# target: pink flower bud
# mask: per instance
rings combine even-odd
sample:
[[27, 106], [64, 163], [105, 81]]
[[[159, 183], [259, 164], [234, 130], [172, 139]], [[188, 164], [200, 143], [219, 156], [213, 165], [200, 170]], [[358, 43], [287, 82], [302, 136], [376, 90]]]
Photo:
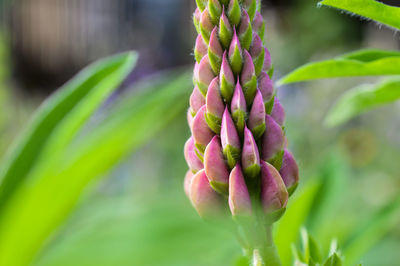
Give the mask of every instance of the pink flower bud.
[[188, 108], [187, 115], [187, 121], [190, 128], [193, 120], [193, 117], [191, 108]]
[[242, 12], [242, 16], [240, 26], [238, 32], [239, 37], [241, 45], [242, 45], [243, 49], [249, 50], [252, 40], [252, 35], [253, 31], [252, 30], [251, 21], [249, 16], [246, 10], [243, 10]]
[[297, 164], [292, 154], [287, 150], [285, 150], [284, 153], [283, 157], [282, 166], [280, 170], [280, 173], [290, 195], [293, 193], [296, 188], [298, 184], [299, 178], [299, 169]]
[[208, 126], [206, 121], [205, 118], [206, 110], [206, 106], [203, 106], [198, 112], [194, 118], [192, 122], [192, 133], [195, 144], [199, 151], [203, 153], [206, 147], [211, 140], [213, 138], [214, 134]]
[[253, 31], [258, 35], [262, 41], [264, 39], [265, 23], [264, 23], [262, 15], [261, 16], [260, 12], [256, 12], [255, 17], [253, 21], [252, 28], [253, 26]]
[[190, 106], [193, 117], [203, 105], [205, 105], [206, 102], [204, 97], [201, 93], [198, 88], [196, 85], [190, 97]]
[[199, 171], [204, 168], [203, 164], [196, 154], [195, 148], [196, 149], [193, 138], [191, 137], [186, 143], [184, 147], [184, 153], [186, 161], [190, 169], [193, 173], [195, 173]]
[[264, 103], [263, 101], [263, 97], [260, 91], [258, 89], [250, 112], [248, 123], [249, 127], [253, 134], [255, 139], [256, 139], [260, 138], [263, 134], [265, 130], [265, 116], [266, 116]]
[[241, 78], [242, 86], [246, 100], [247, 104], [250, 105], [252, 104], [257, 88], [257, 79], [256, 75], [253, 61], [251, 57], [251, 56], [247, 50], [244, 50], [244, 63], [241, 75]]
[[242, 152], [242, 164], [246, 177], [250, 178], [254, 178], [258, 176], [260, 169], [260, 161], [259, 152], [257, 146], [257, 145], [251, 132], [247, 127], [245, 127], [244, 132], [244, 140]]
[[200, 22], [200, 26], [199, 26], [201, 34], [205, 42], [208, 43], [210, 38], [211, 33], [214, 27], [213, 23], [207, 8], [205, 9], [204, 9], [201, 15]]
[[265, 161], [269, 161], [273, 159], [274, 159], [283, 148], [284, 142], [285, 140], [283, 131], [281, 127], [270, 115], [266, 115], [266, 130], [263, 136], [262, 143], [262, 159]]
[[211, 34], [210, 39], [208, 54], [210, 62], [210, 64], [214, 72], [214, 73], [218, 74], [220, 71], [223, 53], [223, 52], [218, 36], [218, 29], [219, 28], [215, 27]]
[[215, 77], [215, 76], [211, 67], [210, 64], [208, 55], [207, 55], [203, 57], [203, 58], [200, 62], [195, 70], [198, 73], [195, 73], [195, 80], [197, 81], [197, 85], [201, 93], [205, 96], [210, 83]]
[[224, 112], [225, 106], [221, 97], [220, 92], [219, 80], [217, 76], [216, 78], [214, 78], [210, 85], [208, 89], [206, 100], [207, 113], [212, 115], [220, 119], [221, 119]]
[[269, 71], [272, 67], [272, 61], [270, 53], [268, 49], [266, 48], [265, 47], [264, 63], [263, 70], [265, 71]]
[[227, 108], [226, 108], [222, 118], [221, 133], [221, 141], [223, 149], [224, 154], [227, 159], [229, 167], [232, 168], [234, 167], [239, 159], [240, 155], [240, 150], [241, 148], [239, 136], [230, 114]]
[[232, 72], [233, 70], [234, 75], [239, 75], [242, 70], [243, 61], [242, 48], [238, 37], [236, 33], [236, 31], [234, 28], [234, 32], [232, 40], [230, 46], [228, 56], [229, 54], [229, 61], [231, 66]]
[[197, 33], [200, 34], [200, 26], [201, 12], [199, 8], [196, 8], [196, 9], [193, 16], [193, 22], [195, 26]]
[[202, 218], [208, 218], [220, 215], [221, 204], [221, 200], [218, 194], [211, 187], [208, 181], [208, 179], [204, 170], [200, 170], [197, 174], [193, 176], [190, 188], [190, 197], [192, 204]]
[[190, 188], [192, 180], [192, 179], [194, 175], [190, 169], [189, 172], [188, 170], [185, 176], [184, 183], [184, 189], [185, 193], [189, 199], [190, 197]]
[[265, 72], [261, 72], [260, 77], [259, 75], [258, 83], [259, 89], [263, 97], [264, 103], [266, 103], [270, 101], [273, 97], [274, 93], [274, 86], [273, 82], [270, 78], [268, 74]]
[[220, 79], [221, 93], [224, 98], [227, 102], [230, 102], [232, 97], [233, 92], [235, 85], [235, 79], [231, 68], [227, 58], [227, 54], [226, 51], [223, 55], [223, 56], [220, 75]]
[[271, 117], [281, 126], [283, 126], [285, 121], [285, 113], [284, 109], [279, 100], [276, 96], [275, 99], [274, 105], [271, 112]]
[[211, 186], [218, 192], [222, 194], [228, 194], [229, 178], [229, 171], [224, 159], [221, 145], [219, 136], [215, 136], [212, 140], [208, 145], [205, 151], [204, 158], [204, 167]]
[[206, 55], [208, 51], [208, 47], [206, 43], [205, 43], [203, 38], [202, 35], [199, 34], [196, 40], [195, 48], [194, 50], [195, 58], [198, 63], [200, 63], [201, 59]]
[[222, 44], [224, 48], [228, 48], [232, 39], [233, 34], [233, 30], [228, 18], [225, 13], [224, 7], [220, 18], [219, 31], [219, 37]]
[[232, 99], [231, 106], [232, 117], [236, 125], [238, 132], [240, 136], [243, 136], [243, 133], [244, 127], [246, 123], [247, 113], [247, 109], [246, 102], [240, 82], [239, 77], [238, 79], [234, 94]]
[[264, 211], [267, 215], [285, 208], [288, 200], [288, 193], [285, 185], [278, 171], [271, 165], [266, 162], [262, 161], [261, 164], [261, 200]]
[[229, 180], [229, 204], [231, 212], [233, 216], [250, 216], [252, 213], [252, 208], [250, 196], [245, 181], [241, 168], [238, 163], [233, 169], [230, 175]]

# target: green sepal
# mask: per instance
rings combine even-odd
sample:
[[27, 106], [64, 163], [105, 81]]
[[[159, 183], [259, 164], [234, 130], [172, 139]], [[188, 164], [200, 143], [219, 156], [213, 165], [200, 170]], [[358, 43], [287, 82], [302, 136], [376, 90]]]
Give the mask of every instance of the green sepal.
[[257, 33], [262, 41], [265, 46], [265, 38], [264, 40], [265, 34], [265, 23], [264, 21], [259, 29], [258, 29]]
[[253, 33], [251, 24], [249, 24], [249, 26], [245, 32], [239, 36], [239, 39], [243, 49], [249, 50], [251, 46], [253, 37]]
[[343, 262], [340, 256], [336, 253], [335, 253], [331, 256], [330, 256], [324, 264], [324, 266], [342, 266], [343, 264]]
[[257, 91], [257, 78], [254, 74], [250, 81], [247, 82], [242, 86], [247, 105], [249, 106], [251, 105], [254, 99], [255, 95]]
[[208, 53], [210, 65], [215, 75], [217, 75], [220, 71], [221, 66], [222, 62], [222, 58], [218, 55], [211, 51], [210, 47], [209, 46]]
[[210, 186], [217, 192], [223, 195], [229, 196], [229, 184], [227, 184], [219, 182], [214, 181], [210, 181]]
[[197, 34], [198, 34], [202, 33], [200, 31], [200, 22], [197, 20], [196, 19], [194, 15], [193, 17], [193, 21]]
[[224, 49], [228, 49], [232, 39], [233, 35], [233, 33], [231, 29], [225, 24], [223, 19], [220, 19], [219, 32], [219, 38], [222, 45]]
[[195, 48], [194, 53], [194, 55], [197, 63], [201, 63], [200, 62], [203, 57]]
[[208, 9], [211, 20], [215, 26], [216, 25], [217, 25], [221, 15], [222, 11], [221, 6], [218, 6], [214, 4], [212, 0], [209, 0], [208, 3]]
[[256, 76], [259, 76], [263, 68], [265, 57], [265, 49], [262, 49], [262, 51], [260, 55], [255, 58], [253, 58], [253, 60]]
[[268, 225], [270, 225], [276, 222], [281, 219], [286, 211], [286, 208], [281, 208], [281, 209], [274, 211], [271, 212], [265, 215], [265, 223]]
[[253, 165], [244, 169], [243, 171], [246, 178], [250, 179], [254, 179], [259, 176], [260, 170], [260, 165], [256, 164]]
[[298, 183], [295, 184], [288, 188], [287, 189], [289, 196], [289, 197], [293, 195], [293, 193], [297, 190], [298, 186]]
[[267, 73], [271, 79], [272, 79], [274, 72], [274, 66], [272, 65], [271, 69], [269, 69]]
[[198, 151], [198, 149], [194, 149], [195, 153], [202, 163], [204, 163], [204, 159], [203, 154]]
[[238, 75], [241, 73], [243, 64], [243, 60], [242, 55], [240, 50], [237, 45], [234, 49], [234, 51], [233, 55], [229, 57], [229, 59], [232, 71], [236, 77]]
[[209, 44], [209, 40], [211, 35], [211, 31], [210, 31], [202, 26], [201, 23], [199, 25], [200, 33], [202, 36], [207, 45]]
[[228, 14], [227, 14], [230, 21], [233, 25], [237, 26], [240, 24], [241, 18], [241, 11], [240, 6], [238, 0], [233, 0], [233, 3], [231, 7], [228, 11]]
[[[195, 146], [198, 150], [199, 151], [200, 151], [203, 155], [206, 147], [203, 145], [199, 144], [195, 144]], [[198, 152], [195, 153], [198, 154]]]
[[230, 102], [233, 96], [235, 86], [234, 84], [230, 84], [226, 79], [224, 75], [221, 75], [220, 84], [220, 88], [221, 94], [226, 102]]
[[232, 113], [232, 117], [235, 123], [238, 133], [241, 138], [243, 137], [244, 128], [246, 123], [245, 124], [246, 118], [246, 112], [242, 110], [239, 109]]
[[255, 140], [257, 140], [262, 137], [262, 136], [264, 133], [266, 129], [266, 124], [264, 123], [262, 124], [258, 126], [257, 126], [251, 130], [251, 131], [253, 135]]
[[253, 20], [255, 16], [255, 14], [257, 10], [257, 0], [253, 0], [249, 7], [246, 9], [250, 18], [250, 21], [254, 21]]
[[196, 0], [197, 7], [198, 7], [200, 11], [202, 11], [206, 8], [207, 4], [207, 2], [206, 4], [207, 0]]
[[217, 134], [220, 134], [221, 129], [221, 125], [222, 119], [210, 113], [206, 113], [205, 115], [205, 119], [210, 129]]
[[273, 96], [269, 101], [265, 103], [265, 108], [266, 114], [270, 115], [272, 111], [274, 105], [275, 99], [275, 95], [273, 95]]
[[257, 11], [260, 12], [261, 10], [261, 1], [257, 1]]
[[206, 97], [208, 89], [208, 86], [207, 85], [202, 83], [198, 81], [197, 82], [196, 80], [195, 85], [197, 85], [199, 90], [204, 97]]
[[228, 144], [223, 151], [223, 153], [225, 157], [227, 160], [228, 166], [232, 169], [235, 167], [240, 158], [240, 149], [238, 149]]
[[284, 151], [283, 149], [282, 151], [281, 151], [273, 158], [268, 162], [275, 167], [278, 171], [281, 169], [283, 161]]

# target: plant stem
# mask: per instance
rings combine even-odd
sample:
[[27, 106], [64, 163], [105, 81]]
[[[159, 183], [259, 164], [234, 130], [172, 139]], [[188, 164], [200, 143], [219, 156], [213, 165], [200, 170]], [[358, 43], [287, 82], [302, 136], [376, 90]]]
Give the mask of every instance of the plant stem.
[[[264, 245], [261, 247], [259, 251], [258, 251], [263, 263], [263, 264], [260, 265], [269, 266], [281, 266], [280, 258], [279, 257], [277, 253], [276, 248], [273, 242], [272, 231], [272, 225], [265, 228], [266, 232], [266, 236]], [[254, 250], [255, 253], [258, 250]]]

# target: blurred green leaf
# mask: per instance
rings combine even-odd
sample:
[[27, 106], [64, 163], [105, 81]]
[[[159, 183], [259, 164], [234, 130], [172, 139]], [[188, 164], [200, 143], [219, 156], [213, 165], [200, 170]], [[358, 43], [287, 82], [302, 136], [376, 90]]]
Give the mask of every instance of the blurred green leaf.
[[[29, 182], [22, 183], [7, 205], [0, 220], [0, 265], [24, 265], [29, 262], [53, 231], [62, 223], [72, 210], [86, 186], [95, 178], [105, 174], [119, 161], [148, 140], [163, 128], [174, 116], [182, 111], [186, 105], [187, 94], [191, 79], [188, 75], [181, 75], [172, 81], [167, 82], [152, 89], [153, 94], [145, 93], [140, 93], [138, 97], [132, 97], [130, 101], [124, 100], [121, 107], [116, 108], [104, 122], [68, 147], [59, 151], [55, 156], [48, 156], [46, 164], [40, 164], [31, 172], [28, 178]], [[143, 91], [150, 91], [151, 85]], [[25, 239], [21, 243], [20, 239]]]
[[292, 249], [291, 251], [292, 244], [297, 242], [299, 233], [301, 227], [305, 222], [308, 216], [313, 203], [315, 197], [320, 187], [320, 183], [319, 180], [314, 180], [308, 182], [302, 190], [297, 193], [295, 197], [290, 200], [290, 205], [289, 205], [285, 214], [278, 224], [276, 230], [274, 240], [277, 247], [278, 253], [282, 261], [282, 266], [288, 266], [292, 265]]
[[384, 24], [391, 27], [395, 28], [400, 29], [400, 8], [392, 6], [387, 5], [383, 3], [373, 0], [323, 0], [318, 4], [338, 8], [362, 16], [366, 18], [371, 19]]
[[342, 266], [343, 264], [343, 262], [339, 255], [336, 253], [334, 253], [331, 257], [330, 256], [324, 264], [324, 266]]
[[395, 101], [400, 99], [400, 78], [391, 78], [393, 79], [386, 80], [376, 85], [364, 84], [349, 91], [342, 96], [330, 111], [325, 121], [328, 126], [336, 126], [341, 124], [362, 113], [372, 109]]
[[134, 67], [137, 57], [135, 53], [126, 53], [99, 61], [80, 72], [73, 80], [69, 82], [56, 93], [42, 104], [27, 127], [22, 135], [18, 138], [2, 166], [2, 171], [0, 175], [0, 208], [3, 208], [9, 198], [21, 182], [23, 182], [31, 170], [38, 161], [43, 160], [57, 150], [62, 149], [73, 137], [83, 124], [97, 108], [126, 77]]
[[362, 76], [391, 75], [400, 74], [400, 52], [395, 51], [373, 50], [367, 49], [369, 50], [362, 50], [340, 56], [336, 58], [318, 62], [309, 63], [296, 69], [278, 81], [278, 85], [282, 85], [290, 83], [327, 78], [349, 77]]
[[400, 219], [400, 196], [389, 203], [374, 214], [370, 217], [366, 219], [364, 223], [359, 225], [354, 233], [350, 238], [347, 244], [344, 245], [343, 250], [344, 257], [346, 258], [346, 264], [353, 265], [366, 253], [375, 245], [389, 232], [399, 223]]

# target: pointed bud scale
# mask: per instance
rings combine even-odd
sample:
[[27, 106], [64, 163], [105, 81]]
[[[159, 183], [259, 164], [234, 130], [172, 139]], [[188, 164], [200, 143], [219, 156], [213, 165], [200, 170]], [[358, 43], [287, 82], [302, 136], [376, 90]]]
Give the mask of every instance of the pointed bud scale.
[[262, 41], [264, 40], [265, 24], [262, 16], [260, 12], [256, 12], [255, 17], [252, 24], [253, 31], [259, 36]]
[[285, 185], [278, 171], [271, 165], [266, 162], [262, 161], [261, 164], [261, 196], [262, 206], [269, 222], [274, 222], [282, 216], [283, 211], [286, 207], [288, 199], [288, 193], [286, 189]]
[[202, 153], [203, 153], [206, 147], [211, 140], [213, 138], [214, 134], [211, 130], [206, 122], [205, 118], [206, 110], [206, 106], [203, 106], [198, 112], [194, 118], [192, 122], [192, 133], [195, 145], [198, 150]]
[[251, 201], [248, 189], [246, 185], [244, 177], [241, 168], [238, 163], [233, 169], [230, 175], [229, 180], [229, 205], [231, 212], [233, 216], [250, 216], [252, 213], [252, 208]]
[[233, 30], [231, 26], [228, 18], [225, 13], [224, 8], [220, 18], [219, 29], [219, 38], [224, 49], [228, 49], [233, 36]]
[[252, 179], [257, 177], [260, 171], [260, 161], [259, 152], [257, 146], [257, 145], [251, 132], [247, 127], [245, 127], [244, 132], [244, 138], [242, 152], [242, 164], [245, 176], [248, 178]]
[[195, 116], [198, 111], [206, 102], [204, 97], [199, 90], [197, 86], [196, 85], [190, 97], [190, 107], [192, 116]]
[[268, 49], [266, 48], [265, 47], [264, 61], [263, 70], [268, 72], [269, 71], [272, 69], [272, 61], [270, 53]]
[[262, 95], [260, 91], [258, 89], [250, 112], [248, 123], [250, 129], [253, 134], [255, 139], [258, 139], [264, 134], [266, 126], [265, 123], [265, 118], [266, 114], [265, 112], [265, 108]]
[[215, 77], [209, 61], [208, 55], [204, 56], [200, 63], [195, 68], [195, 79], [197, 83], [196, 85], [197, 85], [201, 93], [205, 96], [206, 96], [208, 87], [211, 82]]
[[244, 127], [246, 122], [247, 116], [247, 107], [245, 98], [241, 87], [239, 77], [237, 83], [235, 90], [232, 100], [231, 104], [231, 108], [232, 116], [238, 130], [239, 136], [243, 136]]
[[190, 197], [190, 188], [192, 179], [194, 175], [193, 174], [191, 170], [187, 171], [187, 172], [185, 176], [184, 183], [184, 189], [185, 193], [189, 199]]
[[257, 78], [255, 74], [255, 70], [252, 58], [251, 57], [247, 50], [244, 50], [244, 63], [241, 75], [241, 79], [243, 91], [246, 99], [247, 104], [250, 106], [252, 103], [256, 93], [257, 87]]
[[263, 97], [264, 103], [266, 103], [270, 101], [273, 97], [274, 93], [274, 86], [273, 82], [269, 76], [266, 72], [261, 72], [261, 73], [258, 80], [258, 86], [261, 93]]
[[283, 131], [280, 125], [276, 123], [274, 119], [269, 115], [266, 115], [266, 130], [262, 138], [262, 160], [267, 161], [274, 159], [274, 157], [278, 155], [281, 150], [282, 152], [284, 143], [285, 140]]
[[190, 197], [192, 204], [195, 208], [200, 216], [203, 218], [211, 218], [217, 216], [221, 211], [221, 200], [217, 192], [214, 191], [209, 184], [208, 179], [204, 170], [202, 170], [193, 176], [190, 188]]
[[274, 104], [271, 113], [271, 117], [281, 126], [283, 126], [285, 121], [285, 113], [284, 109], [279, 100], [276, 96], [274, 102]]
[[259, 76], [263, 68], [264, 64], [265, 54], [265, 50], [263, 47], [262, 41], [261, 41], [260, 37], [256, 34], [255, 33], [253, 39], [252, 44], [250, 50], [250, 54], [253, 60], [254, 65], [255, 69], [256, 75]]
[[254, 19], [255, 14], [257, 10], [257, 0], [244, 0], [243, 3], [244, 8], [246, 9], [251, 21]]
[[229, 171], [224, 159], [219, 137], [216, 135], [208, 145], [205, 151], [204, 158], [204, 168], [208, 177], [210, 184], [214, 190], [224, 195], [228, 195], [229, 181]]
[[209, 0], [208, 3], [208, 8], [211, 19], [214, 24], [217, 24], [221, 15], [222, 11], [222, 7], [219, 1], [220, 0]]
[[199, 10], [202, 11], [207, 7], [207, 4], [208, 0], [196, 0], [196, 3]]
[[190, 128], [193, 120], [193, 117], [191, 108], [188, 108], [187, 115], [187, 121]]
[[206, 107], [207, 111], [206, 118], [207, 123], [212, 130], [216, 133], [218, 134], [220, 133], [222, 116], [224, 112], [225, 106], [221, 97], [220, 92], [219, 79], [217, 76], [210, 84], [209, 88], [208, 89], [206, 100]]
[[238, 0], [231, 0], [229, 4], [228, 10], [227, 14], [228, 14], [229, 21], [230, 21], [232, 25], [237, 26], [240, 24], [241, 16], [241, 9]]
[[200, 63], [201, 59], [208, 53], [208, 47], [206, 43], [205, 43], [203, 38], [201, 34], [199, 34], [196, 40], [195, 48], [194, 51], [195, 58], [197, 63]]
[[210, 64], [215, 74], [218, 74], [220, 71], [222, 61], [223, 51], [220, 42], [218, 38], [218, 29], [219, 28], [215, 27], [211, 34], [210, 39], [208, 51], [208, 53]]
[[199, 8], [197, 8], [194, 13], [193, 16], [193, 22], [197, 33], [200, 34], [200, 26], [201, 12]]
[[230, 45], [229, 52], [229, 62], [234, 75], [239, 75], [242, 70], [243, 61], [242, 50], [240, 42], [235, 30], [234, 28], [234, 32], [232, 40]]
[[220, 85], [221, 93], [226, 102], [230, 102], [231, 101], [235, 86], [235, 79], [227, 58], [227, 54], [226, 51], [223, 55], [223, 56], [220, 75]]
[[196, 154], [195, 149], [196, 149], [193, 138], [191, 137], [185, 144], [184, 149], [184, 153], [186, 161], [190, 169], [193, 173], [195, 173], [199, 171], [204, 167], [202, 162], [200, 160]]
[[280, 170], [280, 174], [286, 186], [290, 196], [291, 196], [297, 187], [299, 180], [299, 169], [297, 164], [292, 154], [287, 150], [284, 151], [282, 166]]
[[240, 157], [240, 148], [241, 148], [239, 136], [236, 130], [236, 128], [230, 115], [228, 109], [225, 109], [222, 120], [221, 129], [221, 141], [224, 155], [228, 162], [228, 166], [232, 169], [236, 164]]
[[246, 10], [243, 10], [242, 15], [240, 26], [238, 32], [239, 39], [242, 47], [244, 49], [249, 50], [251, 45], [253, 32], [250, 18]]
[[205, 42], [208, 44], [211, 33], [214, 28], [212, 21], [207, 8], [201, 14], [199, 26], [200, 32]]

